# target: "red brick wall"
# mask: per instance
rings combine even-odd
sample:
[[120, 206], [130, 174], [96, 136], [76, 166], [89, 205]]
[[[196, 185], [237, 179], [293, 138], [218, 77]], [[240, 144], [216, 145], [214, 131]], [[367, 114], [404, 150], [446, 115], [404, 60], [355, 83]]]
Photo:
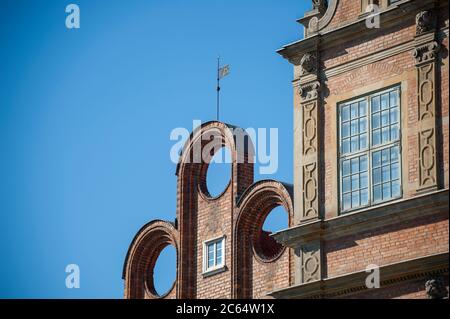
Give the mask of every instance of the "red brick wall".
[[415, 28], [414, 19], [410, 18], [409, 20], [407, 19], [398, 25], [390, 28], [382, 28], [378, 30], [376, 36], [359, 36], [352, 39], [321, 53], [322, 60], [325, 68], [330, 68], [361, 57], [369, 55], [373, 53], [382, 51], [390, 47], [412, 40], [415, 34]]
[[284, 288], [289, 286], [289, 256], [290, 250], [286, 249], [282, 256], [275, 262], [265, 263], [259, 260], [254, 255], [252, 259], [252, 271], [253, 293], [253, 298], [261, 298], [266, 296], [270, 292], [274, 290]]
[[328, 277], [331, 277], [365, 269], [369, 264], [375, 264], [380, 266], [414, 258], [448, 251], [449, 243], [449, 234], [448, 213], [422, 218], [408, 222], [348, 236], [330, 241], [324, 243], [324, 256], [326, 264], [326, 272]]
[[340, 0], [336, 10], [336, 12], [332, 20], [326, 28], [326, 30], [333, 29], [340, 26], [344, 25], [356, 20], [361, 13], [361, 0]]
[[231, 272], [227, 271], [223, 273], [203, 278], [202, 272], [203, 252], [203, 241], [226, 235], [226, 241], [225, 253], [226, 261], [226, 265], [231, 265], [231, 240], [232, 232], [231, 228], [232, 222], [232, 195], [230, 186], [222, 196], [216, 200], [206, 200], [204, 197], [198, 196], [198, 228], [197, 249], [197, 298], [231, 298]]

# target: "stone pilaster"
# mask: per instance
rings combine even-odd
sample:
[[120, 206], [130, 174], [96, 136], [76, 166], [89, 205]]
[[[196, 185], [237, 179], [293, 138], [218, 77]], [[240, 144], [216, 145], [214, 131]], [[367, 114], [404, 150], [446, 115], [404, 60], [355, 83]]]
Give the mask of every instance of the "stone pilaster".
[[300, 62], [300, 75], [301, 79], [298, 91], [301, 115], [301, 152], [300, 156], [301, 176], [301, 203], [299, 223], [320, 218], [319, 198], [320, 194], [319, 191], [320, 185], [319, 181], [320, 163], [319, 159], [320, 145], [320, 134], [319, 130], [320, 126], [320, 103], [319, 94], [321, 86], [317, 76], [318, 68], [318, 56], [317, 52], [311, 52], [304, 55]]
[[[322, 187], [320, 180], [321, 124], [321, 83], [319, 77], [319, 61], [318, 50], [316, 49], [302, 55], [297, 62], [298, 68], [298, 79], [296, 83], [295, 126], [295, 179], [295, 223], [300, 225], [313, 221], [321, 222], [320, 191]], [[322, 279], [321, 254], [321, 243], [320, 236], [313, 236], [306, 242], [300, 242], [295, 245], [295, 282], [298, 284], [310, 282]]]
[[436, 148], [436, 119], [437, 121], [436, 106], [437, 102], [436, 97], [436, 61], [439, 49], [439, 45], [435, 40], [435, 28], [432, 10], [425, 10], [418, 13], [416, 17], [416, 46], [413, 52], [413, 55], [416, 61], [417, 83], [418, 119], [418, 160], [419, 178], [417, 190], [420, 192], [438, 189], [437, 157]]

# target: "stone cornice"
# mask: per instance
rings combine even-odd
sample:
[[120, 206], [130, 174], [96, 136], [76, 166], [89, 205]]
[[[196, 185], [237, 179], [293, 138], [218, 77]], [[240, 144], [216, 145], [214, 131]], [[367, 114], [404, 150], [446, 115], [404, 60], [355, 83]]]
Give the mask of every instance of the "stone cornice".
[[[328, 79], [362, 67], [374, 63], [378, 62], [390, 57], [407, 52], [412, 52], [416, 46], [424, 45], [436, 39], [439, 43], [441, 41], [449, 36], [449, 27], [444, 27], [438, 31], [436, 35], [430, 33], [411, 40], [367, 55], [329, 68], [326, 68], [320, 71], [320, 78], [324, 78]], [[301, 77], [292, 81], [294, 87], [298, 87], [304, 82], [309, 82], [306, 77]]]
[[[343, 26], [329, 30], [320, 31], [313, 35], [304, 39], [286, 45], [277, 51], [281, 55], [292, 63], [297, 64], [302, 55], [309, 51], [319, 43], [321, 50], [326, 49], [353, 37], [357, 37], [363, 31], [367, 34], [377, 34], [380, 29], [367, 29], [365, 23], [366, 17], [361, 17], [355, 21]], [[392, 5], [380, 12], [380, 18], [383, 22], [383, 28], [387, 28], [403, 22], [406, 17], [414, 17], [418, 10], [436, 5], [439, 0], [424, 0], [418, 1], [406, 0], [396, 5]]]
[[[274, 291], [268, 295], [277, 298], [331, 298], [340, 296], [344, 296], [369, 290], [365, 284], [368, 273], [364, 270], [359, 271], [308, 283], [297, 285]], [[425, 280], [430, 277], [448, 273], [449, 255], [449, 251], [381, 266], [380, 267], [380, 288], [384, 288], [395, 285], [399, 283], [420, 280]]]
[[330, 240], [398, 223], [401, 223], [421, 217], [435, 214], [440, 212], [444, 212], [448, 213], [449, 204], [448, 200], [449, 196], [449, 189], [436, 191], [411, 198], [399, 200], [355, 212], [342, 215], [329, 219], [304, 223], [276, 233], [272, 234], [276, 241], [288, 247], [295, 248], [302, 244], [319, 239], [324, 240]]

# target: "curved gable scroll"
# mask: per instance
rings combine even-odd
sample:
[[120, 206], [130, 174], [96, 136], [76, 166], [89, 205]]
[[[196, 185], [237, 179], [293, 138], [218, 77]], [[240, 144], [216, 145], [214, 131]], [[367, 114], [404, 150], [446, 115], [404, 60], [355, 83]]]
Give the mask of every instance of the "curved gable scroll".
[[[128, 250], [124, 265], [122, 277], [125, 281], [125, 298], [130, 299], [154, 299], [174, 297], [177, 279], [169, 292], [162, 296], [158, 295], [154, 287], [153, 278], [153, 270], [157, 259], [163, 249], [169, 245], [173, 245], [179, 255], [178, 249], [179, 245], [179, 233], [172, 223], [160, 220], [154, 220], [141, 228], [134, 238]], [[178, 256], [177, 258], [177, 278], [178, 274]]]
[[[234, 199], [239, 197], [253, 181], [253, 145], [246, 131], [240, 128], [217, 121], [205, 122], [192, 132], [189, 139], [185, 144], [177, 166], [176, 174], [178, 178], [177, 191], [178, 195], [177, 202], [177, 218], [179, 222], [180, 239], [179, 252], [180, 260], [178, 270], [178, 277], [177, 298], [197, 298], [197, 272], [199, 268], [197, 255], [198, 251], [198, 228], [199, 200], [214, 206], [216, 202], [228, 197], [230, 203], [229, 218], [232, 219], [235, 203]], [[223, 193], [217, 197], [211, 197], [206, 190], [206, 174], [209, 162], [213, 158], [214, 152], [225, 146], [231, 151], [231, 181]]]
[[329, 25], [335, 15], [339, 2], [339, 0], [313, 0], [314, 7], [322, 7], [326, 6], [326, 11], [322, 14], [320, 8], [319, 10], [315, 9], [309, 12], [302, 18], [297, 21], [304, 25], [305, 29], [305, 36], [308, 37], [317, 33], [322, 30]]
[[[292, 185], [283, 183], [273, 180], [263, 180], [255, 183], [246, 190], [238, 202], [238, 215], [235, 222], [234, 232], [233, 275], [233, 298], [254, 298], [254, 284], [252, 278], [252, 269], [253, 257], [255, 253], [254, 249], [258, 230], [262, 225], [265, 219], [272, 209], [278, 206], [283, 206], [288, 214], [289, 225], [291, 225], [294, 213], [293, 202], [293, 189]], [[263, 259], [256, 257], [270, 269], [270, 264], [277, 263], [280, 257], [286, 252], [284, 248], [280, 254]], [[278, 268], [288, 273], [287, 277], [290, 278], [289, 262], [287, 265], [283, 264], [277, 264]], [[284, 283], [288, 286], [289, 282]], [[288, 260], [291, 258], [289, 254]]]

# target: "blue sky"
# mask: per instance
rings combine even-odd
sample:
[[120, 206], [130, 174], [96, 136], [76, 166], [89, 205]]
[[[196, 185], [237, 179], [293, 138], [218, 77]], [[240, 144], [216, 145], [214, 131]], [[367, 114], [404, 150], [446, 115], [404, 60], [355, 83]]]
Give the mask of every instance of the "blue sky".
[[[269, 178], [292, 182], [292, 67], [275, 52], [280, 46], [301, 38], [303, 29], [295, 22], [311, 5], [309, 1], [287, 0], [228, 0], [162, 1], [140, 0], [118, 1], [80, 0], [74, 1], [0, 0], [0, 171], [0, 215], [0, 298], [123, 298], [122, 267], [127, 248], [138, 229], [153, 218], [174, 220], [176, 208], [176, 187], [175, 164], [170, 161], [169, 152], [174, 142], [169, 139], [170, 131], [177, 127], [191, 128], [193, 119], [207, 121], [215, 118], [215, 72], [217, 55], [231, 65], [231, 73], [222, 83], [221, 120], [243, 127], [279, 128], [279, 169], [270, 176], [256, 174], [256, 179]], [[81, 289], [66, 289], [65, 284], [65, 266], [72, 263], [79, 264], [81, 272]], [[78, 4], [81, 11], [81, 29], [67, 30], [65, 7], [72, 2]], [[172, 273], [158, 271], [167, 268], [173, 256], [170, 252], [158, 260], [157, 279], [162, 289], [170, 284]]]

